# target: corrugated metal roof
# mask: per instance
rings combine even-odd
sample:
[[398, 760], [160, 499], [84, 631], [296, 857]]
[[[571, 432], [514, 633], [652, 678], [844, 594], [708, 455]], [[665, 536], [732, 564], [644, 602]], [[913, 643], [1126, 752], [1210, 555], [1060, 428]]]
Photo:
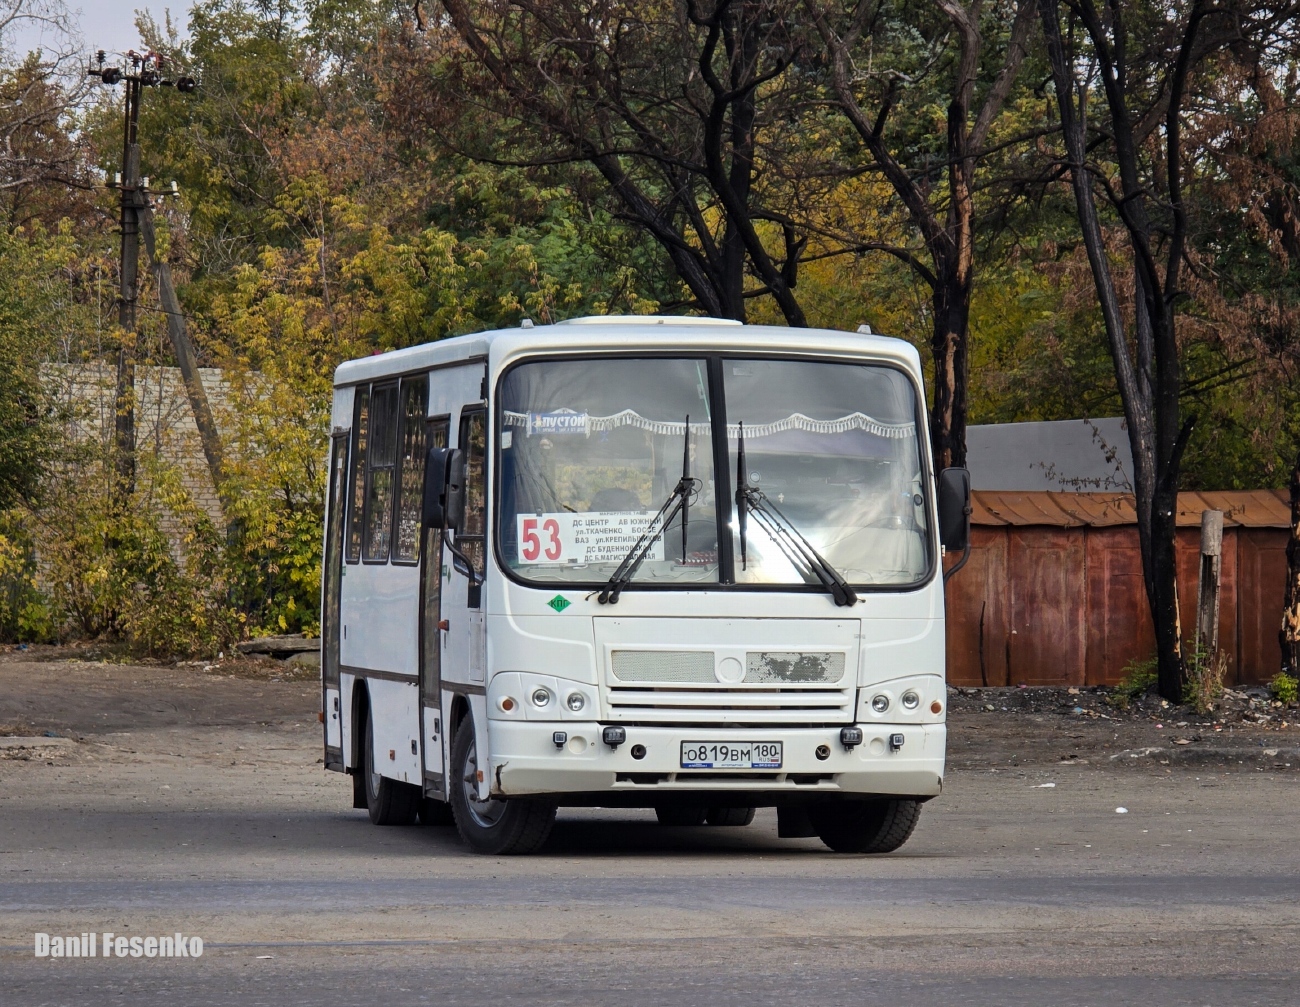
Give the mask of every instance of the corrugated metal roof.
[[967, 426], [967, 466], [970, 470], [973, 489], [994, 491], [1123, 493], [1131, 490], [1133, 469], [1126, 423], [1122, 417], [1040, 422], [1026, 422]]
[[[1103, 492], [1086, 493], [978, 491], [972, 493], [972, 525], [992, 526], [1109, 527], [1136, 524], [1134, 497], [1130, 494]], [[1192, 492], [1179, 493], [1176, 523], [1180, 526], [1199, 526], [1203, 510], [1223, 510], [1225, 527], [1289, 528], [1290, 512], [1287, 494], [1282, 490], [1258, 490], [1254, 491]]]

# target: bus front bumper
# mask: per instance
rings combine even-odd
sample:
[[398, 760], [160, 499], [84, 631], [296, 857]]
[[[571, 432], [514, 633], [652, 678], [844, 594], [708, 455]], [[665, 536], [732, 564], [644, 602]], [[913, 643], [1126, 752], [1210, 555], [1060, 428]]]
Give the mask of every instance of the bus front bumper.
[[[781, 800], [783, 795], [881, 795], [931, 798], [940, 794], [945, 765], [946, 725], [942, 723], [897, 725], [862, 724], [863, 742], [850, 749], [841, 744], [841, 727], [779, 728], [624, 726], [626, 739], [614, 749], [602, 742], [603, 725], [593, 722], [519, 722], [494, 720], [490, 723], [491, 793], [495, 796], [557, 796], [562, 804], [564, 794], [617, 795], [617, 803], [637, 803], [635, 795], [753, 792]], [[681, 763], [682, 743], [737, 743], [781, 741], [783, 762], [779, 769], [683, 769]], [[557, 744], [556, 731], [565, 733], [563, 743]]]

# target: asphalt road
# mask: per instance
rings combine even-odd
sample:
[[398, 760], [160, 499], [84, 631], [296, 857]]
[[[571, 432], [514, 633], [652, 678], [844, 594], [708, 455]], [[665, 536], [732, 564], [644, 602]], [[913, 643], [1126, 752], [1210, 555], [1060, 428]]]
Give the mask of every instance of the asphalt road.
[[[470, 856], [447, 828], [376, 828], [350, 805], [348, 783], [318, 766], [316, 726], [297, 710], [310, 688], [285, 682], [254, 698], [265, 716], [244, 726], [167, 718], [124, 732], [122, 719], [75, 744], [0, 757], [0, 1005], [73, 1004], [596, 1004], [1137, 1005], [1300, 1005], [1300, 884], [1295, 841], [1300, 831], [1300, 773], [1034, 765], [999, 771], [952, 771], [944, 796], [927, 806], [914, 838], [896, 855], [877, 857], [834, 856], [813, 840], [777, 840], [771, 811], [747, 828], [663, 829], [646, 812], [565, 811], [546, 852], [530, 859]], [[201, 959], [35, 959], [34, 932], [201, 935], [206, 947]]]

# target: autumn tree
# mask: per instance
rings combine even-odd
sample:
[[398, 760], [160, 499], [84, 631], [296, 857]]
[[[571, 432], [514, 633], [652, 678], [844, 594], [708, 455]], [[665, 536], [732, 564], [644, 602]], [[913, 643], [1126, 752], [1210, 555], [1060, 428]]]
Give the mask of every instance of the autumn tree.
[[[453, 38], [444, 41], [435, 22], [427, 91], [431, 124], [447, 139], [481, 160], [535, 165], [564, 163], [588, 165], [606, 186], [621, 216], [643, 230], [660, 245], [698, 309], [706, 314], [745, 320], [749, 298], [770, 296], [789, 325], [807, 324], [795, 290], [808, 237], [796, 215], [781, 145], [799, 114], [790, 70], [810, 43], [793, 0], [697, 0], [633, 3], [626, 0], [527, 0], [481, 3], [447, 0], [442, 5]], [[482, 123], [478, 136], [463, 128], [477, 113]]]
[[1202, 91], [1198, 110], [1188, 123], [1188, 134], [1204, 165], [1190, 195], [1207, 224], [1189, 245], [1187, 286], [1198, 308], [1198, 322], [1235, 366], [1253, 437], [1265, 447], [1264, 465], [1289, 474], [1291, 524], [1279, 641], [1282, 655], [1281, 672], [1300, 677], [1300, 180], [1300, 85], [1291, 71], [1295, 58], [1295, 42], [1287, 32], [1233, 39], [1219, 60], [1213, 78]]
[[[1185, 119], [1219, 56], [1234, 42], [1258, 45], [1294, 15], [1289, 6], [1218, 5], [1208, 0], [1194, 0], [1164, 8], [1110, 3], [1100, 8], [1091, 0], [1038, 0], [1080, 227], [1089, 258], [1127, 423], [1133, 458], [1138, 530], [1146, 590], [1155, 630], [1160, 693], [1171, 702], [1182, 700], [1185, 673], [1175, 574], [1175, 514], [1181, 462], [1196, 420], [1181, 408], [1183, 369], [1177, 321], [1187, 296], [1184, 277], [1191, 223], [1185, 189], [1196, 154], [1185, 146]], [[1123, 229], [1126, 257], [1133, 271], [1132, 306], [1123, 304], [1105, 238], [1102, 206]]]
[[[930, 427], [936, 466], [965, 465], [969, 325], [976, 266], [976, 230], [980, 220], [980, 187], [986, 204], [1014, 199], [1014, 191], [996, 182], [991, 138], [1004, 117], [1026, 57], [1035, 16], [1032, 0], [990, 3], [943, 0], [933, 6], [864, 0], [846, 5], [804, 0], [805, 11], [816, 25], [828, 57], [826, 97], [847, 122], [861, 154], [844, 149], [845, 168], [879, 173], [889, 184], [921, 248], [874, 240], [844, 241], [856, 250], [889, 253], [905, 261], [929, 291], [934, 387]], [[1017, 147], [1041, 132], [1025, 122], [1003, 129], [996, 142], [1000, 151]], [[1004, 211], [997, 206], [984, 206], [985, 220]], [[936, 106], [943, 111], [943, 121], [926, 113]]]

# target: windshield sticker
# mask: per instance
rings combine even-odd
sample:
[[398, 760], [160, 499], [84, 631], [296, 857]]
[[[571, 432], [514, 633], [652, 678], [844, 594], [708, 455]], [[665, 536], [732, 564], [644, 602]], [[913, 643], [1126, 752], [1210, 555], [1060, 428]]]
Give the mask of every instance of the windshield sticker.
[[[539, 514], [522, 514], [517, 516], [519, 562], [528, 565], [577, 565], [597, 563], [621, 563], [649, 525], [653, 515], [645, 512], [597, 512], [581, 513], [559, 512]], [[647, 552], [646, 561], [662, 561], [665, 555], [662, 536]]]
[[580, 413], [570, 409], [561, 409], [548, 412], [531, 412], [527, 414], [526, 432], [528, 436], [571, 435], [587, 436], [589, 432], [589, 415], [585, 412]]

